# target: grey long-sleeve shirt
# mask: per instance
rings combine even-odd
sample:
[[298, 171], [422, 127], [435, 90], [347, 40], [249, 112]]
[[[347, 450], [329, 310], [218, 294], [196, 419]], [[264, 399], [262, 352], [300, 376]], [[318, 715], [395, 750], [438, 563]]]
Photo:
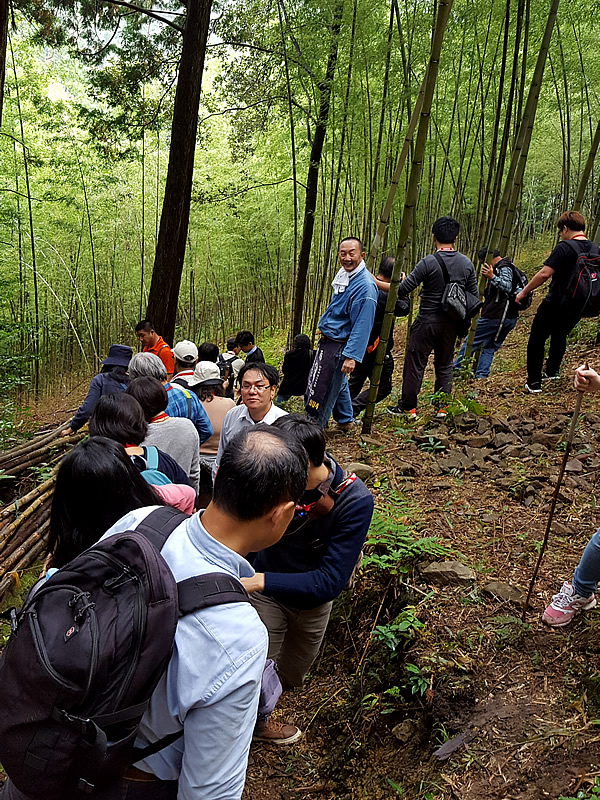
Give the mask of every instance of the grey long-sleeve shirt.
[[[441, 307], [441, 300], [446, 285], [441, 268], [435, 256], [429, 255], [419, 261], [411, 273], [399, 284], [398, 297], [406, 296], [421, 284], [419, 314], [420, 318], [446, 320], [447, 316]], [[450, 281], [460, 283], [471, 293], [477, 294], [478, 290], [475, 270], [469, 258], [456, 250], [448, 251], [440, 251], [448, 271]]]
[[146, 438], [142, 445], [153, 445], [167, 453], [176, 461], [187, 474], [194, 489], [198, 493], [200, 472], [199, 461], [199, 436], [195, 426], [190, 420], [177, 417], [149, 424]]

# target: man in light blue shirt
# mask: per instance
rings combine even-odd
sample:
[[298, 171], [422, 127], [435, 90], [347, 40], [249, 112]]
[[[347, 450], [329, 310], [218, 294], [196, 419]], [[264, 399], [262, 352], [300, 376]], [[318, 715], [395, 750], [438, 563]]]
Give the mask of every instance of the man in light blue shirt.
[[[250, 743], [256, 720], [260, 686], [268, 644], [267, 632], [250, 603], [234, 603], [207, 608], [180, 618], [177, 626], [173, 656], [153, 695], [139, 729], [136, 745], [141, 748], [175, 732], [183, 731], [183, 736], [164, 749], [129, 768], [124, 778], [102, 800], [118, 800], [126, 783], [129, 799], [153, 798], [187, 800], [238, 800], [243, 792]], [[213, 500], [205, 511], [198, 512], [175, 529], [161, 551], [177, 581], [218, 570], [237, 578], [250, 577], [255, 573], [244, 557], [249, 551], [258, 551], [278, 541], [294, 515], [295, 504], [303, 493], [307, 478], [308, 464], [305, 450], [286, 433], [262, 425], [239, 433], [225, 450], [215, 482]], [[154, 507], [134, 510], [111, 527], [105, 536], [133, 529]]]
[[340, 268], [332, 283], [333, 293], [329, 304], [318, 324], [321, 337], [309, 377], [305, 401], [306, 414], [317, 422], [321, 428], [325, 427], [332, 413], [339, 426], [346, 431], [353, 426], [353, 414], [347, 378], [364, 357], [375, 315], [378, 291], [374, 278], [366, 269], [362, 243], [356, 237], [348, 237], [340, 242], [338, 253]]

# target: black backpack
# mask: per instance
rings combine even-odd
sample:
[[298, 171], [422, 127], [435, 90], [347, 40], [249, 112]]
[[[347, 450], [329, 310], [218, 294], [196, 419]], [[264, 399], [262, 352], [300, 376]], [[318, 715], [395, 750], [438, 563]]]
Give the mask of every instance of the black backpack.
[[520, 304], [515, 303], [515, 298], [518, 293], [522, 291], [529, 282], [526, 274], [512, 263], [510, 264], [513, 274], [511, 292], [509, 298], [508, 312], [507, 316], [514, 319], [515, 315], [527, 309], [531, 306], [533, 299], [533, 291], [524, 297]]
[[577, 257], [575, 267], [571, 274], [565, 290], [565, 299], [569, 307], [576, 311], [582, 317], [597, 317], [600, 313], [600, 250], [595, 243], [589, 241], [589, 248], [580, 249], [585, 243], [566, 240], [569, 245], [575, 252]]
[[136, 530], [112, 535], [80, 555], [46, 580], [39, 581], [29, 594], [21, 610], [7, 612], [13, 630], [0, 660], [2, 699], [0, 706], [0, 761], [12, 782], [23, 794], [53, 800], [94, 796], [94, 787], [116, 781], [128, 765], [154, 754], [179, 738], [184, 731], [172, 734], [140, 750], [133, 750], [136, 733], [151, 696], [170, 659], [178, 617], [209, 606], [249, 600], [240, 582], [226, 574], [211, 573], [176, 582], [159, 551], [172, 531], [189, 517], [167, 506], [150, 513]]
[[441, 269], [445, 284], [445, 288], [441, 300], [441, 305], [443, 310], [451, 320], [457, 323], [462, 327], [464, 324], [468, 328], [470, 320], [478, 314], [483, 304], [478, 295], [475, 295], [466, 289], [465, 285], [455, 281], [451, 281], [445, 262], [439, 251], [437, 251], [433, 254]]

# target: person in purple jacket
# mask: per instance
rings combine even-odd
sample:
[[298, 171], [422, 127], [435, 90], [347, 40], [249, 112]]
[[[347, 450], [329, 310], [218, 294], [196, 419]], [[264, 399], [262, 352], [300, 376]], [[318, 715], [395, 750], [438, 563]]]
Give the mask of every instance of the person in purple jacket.
[[[272, 425], [291, 434], [304, 446], [309, 458], [309, 470], [306, 490], [284, 535], [278, 543], [255, 554], [253, 561], [254, 577], [241, 579], [269, 634], [268, 658], [274, 659], [284, 690], [301, 686], [321, 646], [330, 616], [333, 601], [347, 585], [360, 557], [373, 512], [373, 497], [361, 480], [354, 475], [348, 476], [325, 450], [325, 439], [322, 429], [314, 422], [299, 414], [282, 416]], [[254, 739], [289, 745], [302, 735], [296, 726], [259, 719], [254, 734]]]

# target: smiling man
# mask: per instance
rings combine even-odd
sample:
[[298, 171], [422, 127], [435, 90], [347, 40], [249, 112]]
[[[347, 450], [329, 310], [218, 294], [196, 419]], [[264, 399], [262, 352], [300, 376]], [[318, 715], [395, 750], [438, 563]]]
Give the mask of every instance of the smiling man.
[[353, 426], [353, 413], [347, 378], [364, 357], [375, 315], [378, 292], [373, 276], [366, 270], [362, 242], [356, 237], [347, 237], [340, 242], [338, 250], [339, 270], [332, 283], [333, 293], [329, 304], [319, 321], [321, 337], [309, 377], [305, 400], [306, 413], [323, 429], [332, 414], [341, 429], [348, 430]]
[[251, 428], [261, 422], [270, 425], [278, 418], [288, 413], [275, 405], [273, 401], [275, 397], [279, 380], [279, 373], [274, 367], [263, 362], [251, 363], [239, 369], [238, 379], [241, 389], [241, 404], [233, 408], [225, 415], [222, 425], [217, 453], [212, 472], [214, 478], [218, 469], [223, 452], [231, 438], [240, 431]]

